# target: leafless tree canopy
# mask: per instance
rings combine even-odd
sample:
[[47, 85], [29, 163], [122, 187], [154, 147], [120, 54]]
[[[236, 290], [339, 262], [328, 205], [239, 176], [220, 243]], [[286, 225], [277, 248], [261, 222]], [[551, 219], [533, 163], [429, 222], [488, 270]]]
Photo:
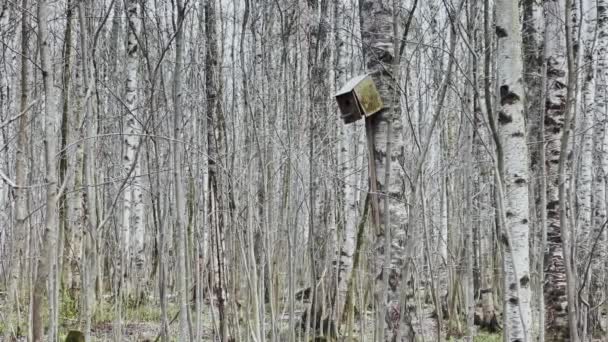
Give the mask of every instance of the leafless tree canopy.
[[591, 342], [608, 340], [608, 131], [608, 0], [4, 0], [0, 10], [0, 341], [250, 341], [254, 342], [339, 341], [428, 341]]

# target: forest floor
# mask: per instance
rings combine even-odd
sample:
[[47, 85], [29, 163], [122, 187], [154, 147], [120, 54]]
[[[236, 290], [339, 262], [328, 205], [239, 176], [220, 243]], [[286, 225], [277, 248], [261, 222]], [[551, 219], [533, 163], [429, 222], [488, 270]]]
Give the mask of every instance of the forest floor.
[[[136, 342], [155, 341], [160, 333], [161, 310], [159, 306], [152, 303], [132, 308], [125, 308], [123, 322], [123, 336], [122, 341]], [[104, 303], [97, 308], [93, 321], [91, 335], [93, 341], [114, 341], [114, 311], [110, 304]], [[419, 342], [426, 342], [437, 341], [437, 323], [434, 317], [432, 307], [424, 306], [412, 316], [414, 329]], [[373, 341], [374, 320], [372, 311], [369, 311], [354, 323], [353, 332], [347, 336], [340, 337], [338, 341], [358, 342]], [[73, 310], [62, 308], [61, 317], [62, 324], [59, 330], [59, 341], [63, 341], [68, 332], [78, 326], [77, 313]], [[214, 328], [209, 305], [204, 305], [202, 319], [202, 341], [213, 341]], [[179, 323], [176, 318], [178, 308], [174, 305], [170, 305], [168, 312], [170, 341], [179, 341], [177, 337]], [[286, 341], [288, 334], [289, 315], [284, 312], [279, 315], [277, 329], [279, 336], [278, 341]], [[489, 335], [481, 334], [473, 341], [486, 342], [501, 341], [500, 335]], [[299, 318], [303, 311], [305, 306], [300, 306], [295, 314]], [[297, 341], [304, 341], [302, 333], [296, 333]], [[467, 339], [458, 339], [454, 338], [449, 341], [464, 341]], [[246, 323], [242, 323], [241, 330], [246, 330]], [[4, 341], [0, 332], [0, 342]], [[16, 341], [26, 341], [25, 337]], [[445, 336], [445, 332], [441, 335]]]

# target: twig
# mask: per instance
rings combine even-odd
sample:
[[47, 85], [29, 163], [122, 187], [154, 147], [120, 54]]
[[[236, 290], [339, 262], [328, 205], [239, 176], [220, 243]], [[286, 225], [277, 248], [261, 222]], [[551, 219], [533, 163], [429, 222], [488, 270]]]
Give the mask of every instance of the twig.
[[13, 181], [5, 174], [0, 170], [0, 178], [2, 178], [5, 182], [6, 183], [10, 186], [14, 188], [18, 187], [17, 186], [17, 184]]
[[581, 294], [585, 287], [587, 282], [591, 264], [591, 262], [593, 259], [593, 255], [601, 236], [603, 233], [608, 223], [607, 219], [602, 225], [595, 239], [591, 250], [589, 256], [586, 266], [583, 281], [578, 291], [578, 296], [582, 303], [588, 308], [591, 306], [583, 299]]
[[17, 115], [10, 118], [6, 121], [0, 124], [0, 129], [4, 129], [3, 128], [16, 120], [27, 113], [32, 106], [37, 103], [38, 100], [35, 100], [26, 107], [22, 112]]

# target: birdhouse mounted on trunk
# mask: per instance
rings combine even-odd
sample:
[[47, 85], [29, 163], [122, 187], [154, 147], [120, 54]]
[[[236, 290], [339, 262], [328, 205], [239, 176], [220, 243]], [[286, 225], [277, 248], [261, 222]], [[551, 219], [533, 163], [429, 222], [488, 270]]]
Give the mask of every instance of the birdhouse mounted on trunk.
[[346, 125], [365, 117], [369, 117], [380, 111], [383, 107], [382, 100], [377, 90], [374, 82], [370, 74], [365, 74], [353, 78], [344, 85], [335, 95], [337, 101], [342, 114], [341, 117]]

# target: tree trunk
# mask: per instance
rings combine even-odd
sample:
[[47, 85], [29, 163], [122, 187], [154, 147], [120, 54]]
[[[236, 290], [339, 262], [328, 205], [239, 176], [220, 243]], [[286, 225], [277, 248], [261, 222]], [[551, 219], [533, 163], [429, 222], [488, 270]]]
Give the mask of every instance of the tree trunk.
[[[26, 221], [28, 209], [26, 184], [27, 178], [27, 170], [28, 148], [29, 142], [27, 129], [29, 119], [27, 102], [29, 93], [28, 85], [29, 71], [29, 61], [27, 60], [29, 35], [28, 28], [28, 0], [21, 0], [21, 47], [20, 68], [19, 111], [22, 115], [18, 120], [17, 141], [17, 147], [15, 151], [15, 182], [17, 186], [15, 190], [15, 222], [13, 230], [11, 256], [14, 260], [10, 263], [8, 293], [8, 311], [20, 312], [16, 306], [22, 293], [22, 283], [25, 279], [23, 272], [27, 263], [26, 252], [27, 240]], [[4, 339], [9, 340], [12, 329], [10, 319], [9, 324], [5, 330]], [[18, 313], [16, 330], [19, 330], [21, 323], [21, 315]]]
[[496, 32], [498, 39], [498, 75], [500, 103], [498, 115], [500, 143], [502, 145], [504, 170], [500, 170], [504, 193], [503, 200], [506, 220], [501, 241], [503, 245], [503, 261], [505, 288], [504, 296], [505, 310], [503, 315], [505, 340], [513, 341], [517, 340], [530, 341], [530, 326], [531, 318], [530, 301], [529, 240], [528, 176], [529, 172], [524, 109], [523, 62], [521, 50], [522, 42], [518, 3], [508, 0], [499, 0], [496, 4], [497, 19]]
[[[605, 229], [602, 233], [601, 229], [607, 219], [606, 198], [606, 182], [608, 175], [608, 137], [606, 130], [608, 115], [608, 95], [606, 87], [608, 83], [608, 0], [598, 0], [596, 4], [597, 15], [596, 19], [597, 25], [595, 48], [597, 70], [595, 86], [594, 109], [594, 122], [593, 141], [594, 149], [593, 153], [594, 165], [593, 203], [594, 213], [593, 229], [588, 238], [598, 240], [598, 244], [593, 255], [589, 255], [592, 259], [592, 264], [590, 277], [591, 281], [589, 292], [590, 298], [590, 304], [593, 308], [601, 304], [605, 288], [604, 283], [606, 278], [605, 271], [606, 242], [607, 236]], [[589, 332], [604, 331], [608, 328], [606, 320], [606, 306], [602, 305], [596, 309], [590, 312]]]
[[328, 0], [307, 2], [308, 32], [310, 37], [308, 49], [308, 67], [310, 108], [309, 127], [310, 132], [309, 161], [310, 210], [308, 239], [311, 262], [311, 280], [312, 298], [309, 316], [305, 318], [306, 322], [313, 330], [315, 335], [319, 329], [320, 334], [324, 335], [322, 320], [331, 319], [326, 311], [325, 304], [329, 287], [329, 277], [323, 277], [323, 272], [326, 267], [327, 257], [326, 249], [330, 240], [328, 216], [328, 195], [328, 179], [324, 177], [327, 173], [324, 167], [328, 164], [325, 149], [320, 148], [326, 146], [327, 126], [325, 122], [325, 117], [328, 113], [327, 98], [329, 91], [327, 79], [329, 52], [327, 42], [329, 34], [328, 11]]
[[531, 331], [532, 337], [544, 341], [544, 321], [545, 317], [543, 292], [544, 274], [544, 247], [546, 243], [546, 202], [544, 136], [544, 98], [545, 92], [544, 88], [545, 82], [543, 54], [544, 40], [544, 23], [542, 3], [538, 0], [525, 0], [522, 4], [523, 20], [522, 24], [523, 30], [524, 76], [526, 91], [526, 106], [531, 176], [530, 189], [530, 199], [534, 204], [531, 208], [531, 237], [534, 242], [531, 252], [531, 285], [534, 292], [532, 298], [536, 298], [533, 304]]
[[[52, 67], [49, 34], [51, 24], [49, 20], [50, 10], [48, 1], [40, 0], [37, 7], [39, 48], [41, 63], [44, 94], [44, 112], [43, 116], [44, 138], [46, 201], [45, 219], [42, 245], [37, 263], [38, 266], [32, 305], [32, 326], [34, 342], [42, 341], [44, 337], [44, 325], [42, 319], [42, 313], [45, 295], [49, 303], [54, 303], [53, 299], [57, 294], [54, 277], [57, 273], [57, 253], [58, 207], [58, 199], [59, 191], [55, 156], [57, 152], [57, 137], [59, 118], [59, 112], [57, 106], [57, 97], [53, 81], [53, 71]], [[49, 281], [51, 291], [47, 291], [47, 281]], [[56, 336], [50, 336], [51, 340]]]
[[[138, 0], [129, 0], [126, 4], [127, 28], [127, 47], [125, 101], [127, 111], [125, 115], [126, 119], [126, 129], [124, 141], [123, 167], [126, 172], [131, 169], [131, 165], [135, 165], [132, 177], [129, 181], [124, 191], [124, 206], [122, 228], [124, 249], [121, 249], [127, 254], [123, 257], [122, 276], [130, 275], [129, 270], [133, 262], [135, 267], [135, 273], [128, 278], [133, 280], [135, 287], [135, 299], [139, 300], [140, 287], [143, 283], [143, 271], [145, 263], [144, 238], [145, 231], [144, 220], [144, 206], [141, 179], [141, 164], [136, 152], [140, 143], [142, 130], [140, 112], [140, 102], [138, 98], [138, 85], [139, 53], [140, 47], [138, 41], [141, 28], [142, 15], [140, 9], [140, 4]], [[126, 289], [129, 296], [129, 285]], [[127, 284], [132, 283], [127, 280]]]
[[227, 303], [227, 286], [225, 273], [229, 270], [226, 266], [225, 247], [225, 204], [222, 184], [224, 180], [222, 176], [224, 166], [221, 162], [220, 151], [224, 142], [222, 99], [223, 86], [221, 76], [221, 62], [219, 58], [218, 37], [216, 26], [216, 5], [214, 0], [204, 1], [205, 23], [205, 33], [207, 46], [205, 61], [205, 84], [207, 104], [207, 138], [208, 160], [208, 199], [207, 204], [209, 209], [211, 237], [211, 248], [212, 254], [210, 258], [212, 286], [213, 295], [217, 302], [219, 318], [219, 337], [222, 342], [226, 342], [228, 338]]
[[182, 99], [182, 63], [184, 46], [183, 37], [183, 25], [185, 14], [185, 9], [182, 0], [177, 0], [176, 5], [177, 16], [176, 17], [177, 29], [175, 41], [176, 46], [175, 61], [175, 67], [173, 77], [173, 103], [174, 107], [173, 124], [173, 159], [176, 218], [175, 226], [176, 232], [178, 275], [177, 274], [179, 305], [179, 336], [181, 341], [190, 341], [191, 339], [189, 332], [192, 330], [189, 324], [188, 295], [189, 295], [186, 272], [187, 265], [186, 256], [186, 250], [188, 245], [186, 239], [185, 198], [182, 172], [183, 156], [183, 128], [182, 124], [183, 120], [182, 108], [183, 104]]
[[[414, 333], [409, 317], [409, 311], [401, 300], [402, 282], [402, 269], [404, 253], [404, 247], [402, 241], [403, 225], [407, 220], [407, 213], [401, 201], [404, 195], [402, 190], [404, 186], [399, 161], [403, 160], [403, 134], [400, 114], [401, 110], [396, 81], [398, 65], [394, 65], [398, 47], [394, 45], [395, 32], [393, 26], [395, 22], [393, 2], [386, 0], [378, 1], [360, 0], [361, 17], [362, 25], [361, 29], [365, 60], [368, 72], [373, 73], [373, 77], [384, 104], [384, 109], [370, 118], [371, 133], [374, 144], [374, 160], [369, 160], [370, 168], [376, 168], [378, 192], [384, 194], [385, 205], [379, 205], [380, 227], [376, 227], [375, 256], [376, 263], [375, 290], [376, 310], [380, 313], [376, 321], [378, 332], [376, 338], [381, 341], [413, 341]], [[386, 175], [390, 175], [389, 182], [386, 182]]]
[[558, 1], [545, 1], [546, 25], [547, 90], [545, 122], [547, 197], [547, 246], [545, 258], [545, 270], [546, 274], [544, 291], [546, 316], [545, 327], [545, 338], [550, 341], [567, 340], [571, 333], [568, 322], [568, 312], [574, 304], [568, 302], [567, 269], [570, 262], [567, 258], [569, 251], [564, 251], [564, 242], [568, 243], [568, 237], [561, 234], [567, 228], [561, 226], [566, 222], [560, 218], [566, 211], [565, 188], [568, 182], [563, 177], [568, 166], [566, 161], [568, 152], [568, 145], [563, 143], [567, 138], [570, 129], [566, 114], [571, 104], [567, 102], [568, 86], [568, 71], [567, 43], [564, 33], [564, 20], [566, 16], [566, 6]]

